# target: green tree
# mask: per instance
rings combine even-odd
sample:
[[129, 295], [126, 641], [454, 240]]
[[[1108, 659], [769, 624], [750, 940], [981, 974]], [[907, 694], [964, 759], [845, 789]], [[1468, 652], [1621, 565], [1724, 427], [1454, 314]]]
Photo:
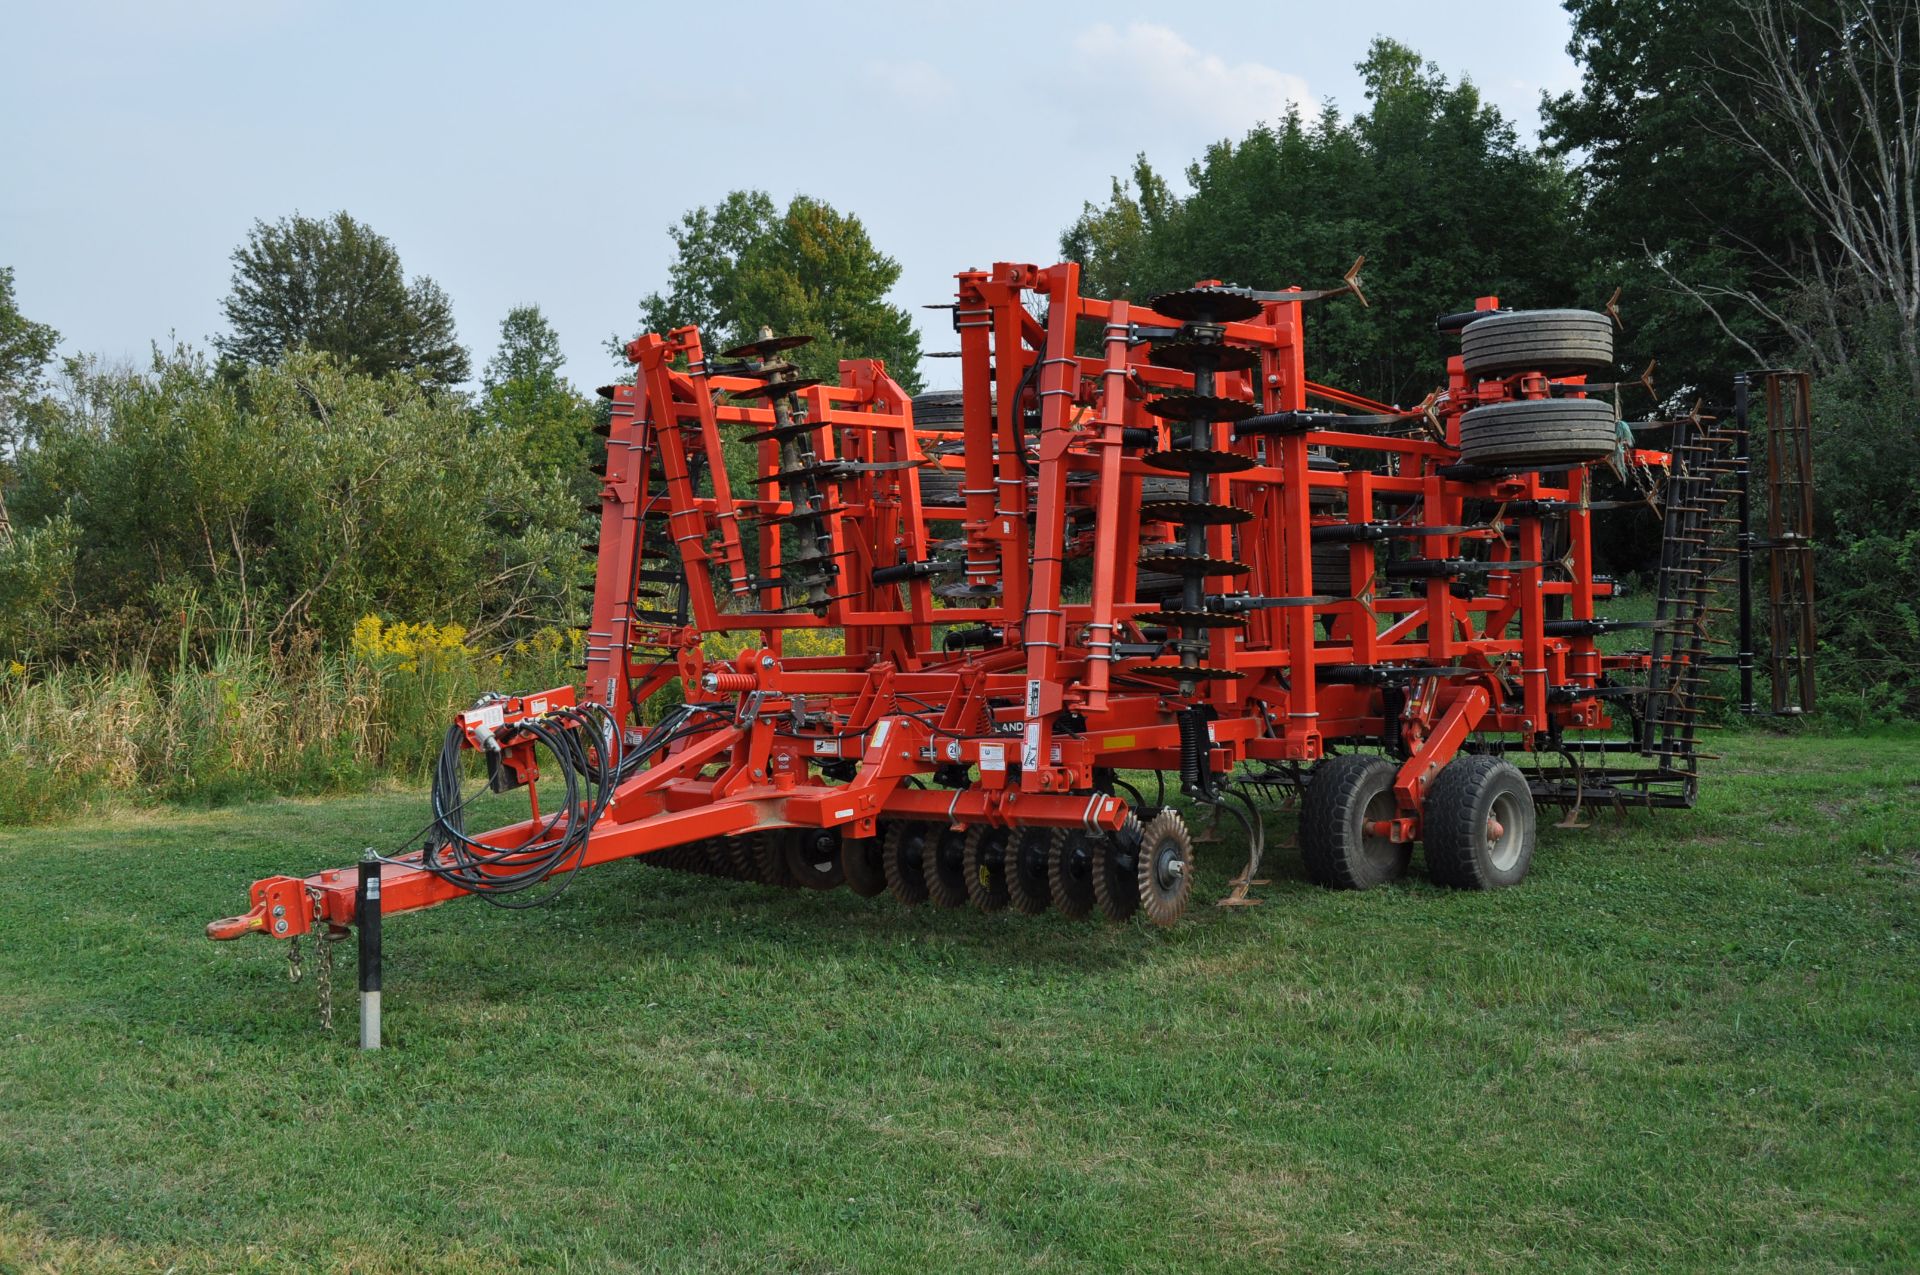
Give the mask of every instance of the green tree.
[[535, 469], [567, 476], [583, 489], [591, 484], [588, 466], [598, 442], [592, 433], [596, 412], [561, 375], [562, 358], [558, 335], [536, 305], [514, 307], [501, 323], [500, 344], [482, 373], [483, 415], [489, 426], [506, 434], [518, 446], [524, 459]]
[[20, 421], [25, 403], [42, 388], [44, 367], [50, 362], [60, 337], [51, 326], [31, 321], [20, 313], [14, 295], [14, 268], [0, 266], [0, 550], [4, 550], [12, 537], [5, 496], [11, 458], [20, 443]]
[[232, 288], [222, 307], [232, 331], [214, 342], [226, 356], [254, 366], [273, 363], [289, 351], [302, 348], [330, 354], [352, 369], [377, 377], [398, 371], [427, 387], [447, 387], [468, 379], [469, 353], [457, 342], [451, 306], [445, 292], [427, 276], [405, 277], [397, 251], [387, 239], [342, 211], [322, 220], [295, 215], [271, 224], [257, 220], [246, 243], [234, 251]]
[[1620, 340], [1623, 359], [1639, 366], [1658, 357], [1662, 382], [1680, 393], [1727, 399], [1733, 372], [1755, 363], [1754, 348], [1771, 342], [1766, 318], [1753, 306], [1722, 306], [1719, 319], [1700, 298], [1747, 295], [1776, 300], [1788, 281], [1784, 263], [1804, 257], [1812, 227], [1782, 184], [1762, 178], [1749, 154], [1722, 138], [1714, 99], [1745, 96], [1740, 77], [1711, 59], [1750, 7], [1749, 0], [1562, 0], [1574, 24], [1569, 51], [1581, 66], [1581, 87], [1542, 103], [1544, 136], [1558, 154], [1580, 157], [1583, 232], [1592, 252], [1592, 287], [1611, 279], [1627, 296], [1627, 327]]
[[666, 293], [651, 294], [641, 302], [641, 330], [662, 333], [686, 324], [699, 324], [710, 350], [752, 340], [763, 324], [782, 334], [809, 333], [815, 342], [788, 356], [807, 373], [835, 381], [842, 358], [878, 358], [909, 392], [921, 388], [919, 339], [908, 312], [885, 299], [901, 273], [898, 262], [877, 250], [858, 218], [804, 195], [795, 197], [782, 212], [764, 191], [735, 191], [713, 208], [695, 208], [670, 230], [676, 249]]
[[1585, 224], [1602, 266], [1635, 283], [1629, 355], [1661, 357], [1664, 384], [1725, 402], [1735, 371], [1787, 363], [1815, 370], [1817, 561], [1826, 684], [1854, 691], [1870, 713], [1920, 713], [1920, 625], [1911, 602], [1920, 582], [1920, 301], [1920, 5], [1913, 0], [1563, 0], [1574, 21], [1573, 53], [1584, 71], [1580, 88], [1545, 104], [1548, 132], [1556, 147], [1585, 156]]
[[1520, 306], [1563, 305], [1581, 300], [1574, 182], [1561, 165], [1523, 148], [1512, 126], [1466, 82], [1452, 83], [1433, 65], [1394, 41], [1377, 40], [1360, 67], [1370, 107], [1348, 121], [1329, 105], [1310, 120], [1298, 112], [1211, 147], [1185, 172], [1192, 194], [1177, 199], [1142, 158], [1104, 206], [1089, 205], [1062, 237], [1062, 251], [1088, 268], [1090, 289], [1141, 298], [1210, 277], [1263, 288], [1328, 284], [1364, 254], [1370, 311], [1342, 302], [1310, 309], [1309, 359], [1314, 376], [1390, 402], [1413, 402], [1443, 380], [1446, 348], [1431, 329], [1434, 317], [1490, 292]]
[[176, 350], [139, 373], [81, 370], [75, 400], [101, 404], [99, 411], [62, 411], [39, 423], [21, 459], [15, 511], [23, 529], [72, 527], [35, 549], [44, 572], [73, 553], [74, 618], [54, 635], [55, 655], [127, 655], [194, 612], [260, 640], [277, 640], [312, 629], [338, 643], [364, 614], [464, 625], [482, 644], [502, 644], [532, 628], [571, 616], [580, 540], [576, 495], [525, 464], [519, 448], [502, 432], [474, 428], [468, 408], [397, 373], [378, 379], [343, 369], [332, 356], [300, 351], [235, 381], [189, 350]]

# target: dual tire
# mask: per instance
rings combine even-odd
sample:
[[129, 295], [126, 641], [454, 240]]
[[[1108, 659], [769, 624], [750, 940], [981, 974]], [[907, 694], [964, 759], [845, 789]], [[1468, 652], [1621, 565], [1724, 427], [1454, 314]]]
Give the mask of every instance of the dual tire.
[[[1600, 399], [1545, 399], [1495, 403], [1466, 412], [1460, 424], [1461, 457], [1466, 463], [1513, 470], [1585, 463], [1606, 459], [1617, 447], [1617, 418], [1611, 405]], [[1614, 325], [1609, 315], [1581, 310], [1537, 310], [1488, 315], [1462, 329], [1462, 358], [1466, 371], [1477, 378], [1494, 378], [1533, 371], [1553, 378], [1604, 372], [1614, 366]]]
[[[1529, 786], [1520, 771], [1500, 757], [1460, 756], [1443, 768], [1428, 790], [1423, 828], [1427, 873], [1435, 883], [1459, 889], [1488, 890], [1517, 885], [1529, 871], [1537, 840], [1536, 813]], [[1411, 843], [1393, 841], [1386, 827], [1398, 814], [1393, 786], [1398, 767], [1389, 759], [1374, 755], [1348, 754], [1323, 761], [1314, 771], [1302, 802], [1299, 843], [1308, 877], [1322, 886], [1339, 889], [1368, 889], [1404, 878], [1411, 860]]]

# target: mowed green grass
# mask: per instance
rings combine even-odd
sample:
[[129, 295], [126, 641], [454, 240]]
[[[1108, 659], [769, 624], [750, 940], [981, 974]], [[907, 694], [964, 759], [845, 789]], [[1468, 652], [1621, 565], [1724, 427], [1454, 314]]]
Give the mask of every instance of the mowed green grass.
[[[239, 908], [251, 878], [336, 864], [411, 832], [423, 815], [412, 795], [281, 803], [0, 835], [0, 1269], [480, 1269], [1065, 1270], [1900, 1268], [1920, 1264], [1920, 851], [1920, 735], [1836, 739], [1725, 735], [1699, 810], [1603, 817], [1587, 831], [1546, 830], [1531, 882], [1497, 896], [1440, 892], [1420, 882], [1363, 895], [1325, 893], [1301, 882], [1290, 816], [1276, 816], [1264, 905], [1243, 912], [1198, 905], [1177, 930], [901, 909], [888, 900], [772, 891], [623, 864], [588, 871], [555, 908], [513, 915], [470, 901], [387, 924], [388, 1050], [355, 1052], [350, 955], [338, 970], [339, 1028], [320, 1033], [313, 982], [290, 987], [279, 943], [206, 943], [201, 923]], [[1230, 847], [1207, 846], [1200, 893], [1217, 898], [1237, 863]]]

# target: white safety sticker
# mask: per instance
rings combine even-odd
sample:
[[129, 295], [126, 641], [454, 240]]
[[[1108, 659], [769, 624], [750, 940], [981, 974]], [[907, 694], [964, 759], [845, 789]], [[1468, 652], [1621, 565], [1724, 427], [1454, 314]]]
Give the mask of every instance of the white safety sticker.
[[980, 759], [979, 764], [981, 771], [1005, 771], [1004, 745], [994, 743], [981, 743], [979, 751]]
[[1027, 684], [1026, 705], [1026, 717], [1033, 718], [1039, 716], [1040, 712], [1041, 692], [1041, 682], [1037, 679], [1030, 679]]
[[814, 739], [812, 746], [813, 752], [817, 755], [823, 755], [838, 756], [840, 752], [839, 741], [827, 738]]
[[1029, 724], [1026, 730], [1022, 751], [1022, 767], [1027, 770], [1036, 770], [1039, 764], [1039, 745], [1040, 723], [1036, 721]]
[[544, 697], [527, 700], [526, 711], [529, 716], [537, 717], [545, 715], [548, 709], [548, 700]]
[[504, 705], [497, 702], [469, 712], [465, 716], [467, 723], [472, 727], [492, 729], [499, 727], [504, 722]]
[[844, 820], [853, 818], [855, 811], [851, 808], [835, 810], [834, 815], [836, 819]]

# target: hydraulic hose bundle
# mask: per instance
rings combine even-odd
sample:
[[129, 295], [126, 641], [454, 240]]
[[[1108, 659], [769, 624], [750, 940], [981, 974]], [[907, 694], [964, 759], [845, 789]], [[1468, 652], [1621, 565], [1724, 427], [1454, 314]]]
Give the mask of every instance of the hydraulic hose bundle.
[[512, 898], [545, 882], [551, 875], [577, 867], [588, 843], [589, 831], [605, 814], [621, 774], [620, 733], [611, 714], [598, 703], [558, 708], [543, 717], [521, 720], [504, 729], [507, 739], [495, 739], [489, 753], [525, 738], [552, 757], [550, 775], [559, 779], [565, 798], [541, 821], [527, 840], [512, 849], [495, 847], [465, 835], [463, 810], [470, 799], [461, 795], [463, 733], [458, 724], [448, 730], [435, 773], [432, 791], [433, 821], [419, 867], [502, 908], [527, 908], [549, 902], [568, 887], [570, 876], [548, 892], [524, 898]]

